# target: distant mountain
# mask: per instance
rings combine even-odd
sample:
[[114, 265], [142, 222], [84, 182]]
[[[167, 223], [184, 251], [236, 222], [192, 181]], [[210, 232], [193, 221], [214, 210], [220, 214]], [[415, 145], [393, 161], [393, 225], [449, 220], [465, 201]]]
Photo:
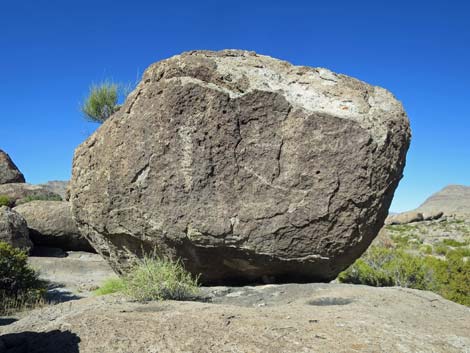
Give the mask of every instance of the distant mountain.
[[445, 215], [470, 216], [470, 186], [456, 185], [449, 185], [431, 196], [420, 206], [415, 210], [424, 214], [431, 212], [442, 211]]
[[68, 183], [68, 181], [59, 181], [55, 180], [53, 181], [47, 181], [49, 182], [43, 184], [39, 184], [39, 186], [41, 186], [48, 190], [61, 196], [64, 201], [66, 198], [66, 191]]

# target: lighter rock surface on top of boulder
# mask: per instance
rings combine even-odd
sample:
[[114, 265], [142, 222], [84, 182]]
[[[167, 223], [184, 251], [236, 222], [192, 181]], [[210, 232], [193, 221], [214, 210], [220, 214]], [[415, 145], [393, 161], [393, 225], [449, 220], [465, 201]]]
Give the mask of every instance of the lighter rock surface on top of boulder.
[[[361, 126], [370, 131], [377, 143], [384, 144], [388, 130], [376, 122], [375, 114], [380, 111], [391, 112], [402, 110], [401, 105], [390, 92], [383, 88], [369, 85], [345, 75], [335, 73], [325, 68], [313, 68], [305, 66], [295, 66], [287, 62], [253, 52], [234, 50], [225, 50], [220, 52], [200, 51], [188, 52], [152, 65], [147, 71], [158, 75], [166, 66], [173, 67], [176, 61], [181, 61], [182, 68], [192, 55], [197, 56], [205, 56], [211, 60], [215, 70], [211, 80], [207, 81], [190, 75], [173, 77], [168, 80], [179, 80], [182, 84], [194, 83], [229, 94], [230, 98], [238, 98], [256, 90], [278, 92], [295, 108], [300, 108], [313, 113], [326, 113], [342, 118], [357, 121]], [[341, 91], [334, 89], [339, 85], [343, 85]], [[341, 94], [346, 99], [338, 99]]]

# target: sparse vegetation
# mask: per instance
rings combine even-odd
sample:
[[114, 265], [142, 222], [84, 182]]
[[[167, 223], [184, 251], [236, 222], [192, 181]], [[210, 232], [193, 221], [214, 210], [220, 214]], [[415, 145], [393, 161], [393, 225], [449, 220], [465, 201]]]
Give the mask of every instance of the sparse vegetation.
[[13, 202], [12, 201], [8, 196], [4, 195], [0, 195], [0, 207], [4, 206], [8, 206], [9, 207], [13, 206]]
[[421, 289], [425, 289], [427, 286], [426, 282], [429, 276], [426, 268], [419, 258], [400, 250], [388, 249], [376, 246], [372, 246], [366, 253], [366, 255], [359, 259], [345, 271], [340, 274], [338, 278], [341, 282], [359, 284], [364, 284], [374, 286], [400, 286]]
[[125, 289], [124, 280], [121, 278], [112, 278], [107, 280], [93, 293], [96, 295], [103, 295], [115, 293], [119, 292], [123, 292]]
[[127, 87], [110, 81], [106, 81], [99, 84], [94, 84], [90, 87], [89, 94], [85, 101], [81, 106], [81, 110], [87, 119], [94, 122], [102, 123], [110, 117], [115, 112], [119, 109], [118, 100], [120, 94], [126, 95], [129, 90]]
[[26, 197], [22, 199], [17, 201], [17, 205], [22, 204], [24, 204], [33, 201], [62, 201], [62, 198], [58, 195], [51, 194], [49, 195], [43, 195], [37, 194], [39, 195], [31, 195]]
[[439, 243], [437, 244], [435, 244], [433, 250], [436, 255], [446, 256], [446, 255], [449, 250], [448, 246], [444, 245], [446, 244]]
[[454, 239], [444, 239], [442, 242], [444, 245], [452, 247], [458, 247], [465, 246], [466, 244], [466, 242], [460, 242]]
[[104, 283], [102, 287], [95, 291], [95, 294], [100, 295], [118, 292], [121, 292], [136, 301], [166, 300], [186, 300], [196, 297], [198, 290], [198, 280], [193, 278], [184, 268], [180, 261], [174, 262], [167, 259], [147, 256], [137, 262], [135, 266], [124, 276], [120, 279], [112, 279]]
[[[437, 293], [448, 299], [470, 307], [470, 259], [470, 249], [460, 248], [454, 250], [446, 248], [445, 253], [446, 259], [439, 259], [434, 256], [420, 253], [414, 254], [402, 248], [386, 248], [374, 245], [369, 248], [366, 253], [345, 271], [338, 276], [338, 280], [345, 283], [364, 284], [374, 286], [398, 286], [424, 290], [429, 290]], [[438, 254], [442, 254], [444, 245], [440, 244], [438, 248], [433, 250]]]
[[44, 300], [45, 290], [44, 283], [38, 277], [38, 273], [28, 266], [27, 261], [27, 253], [15, 248], [4, 242], [0, 242], [0, 315], [4, 315], [30, 307], [33, 307]]

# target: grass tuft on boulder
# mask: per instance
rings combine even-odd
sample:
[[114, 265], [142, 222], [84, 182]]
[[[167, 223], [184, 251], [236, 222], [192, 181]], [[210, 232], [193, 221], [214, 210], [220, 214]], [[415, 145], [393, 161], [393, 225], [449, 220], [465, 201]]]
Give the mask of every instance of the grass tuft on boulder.
[[4, 315], [30, 307], [34, 307], [39, 303], [43, 301], [46, 290], [43, 281], [40, 280], [37, 272], [28, 265], [27, 260], [27, 254], [23, 251], [12, 246], [4, 242], [0, 242], [0, 315]]
[[99, 84], [94, 84], [90, 87], [89, 94], [82, 106], [81, 109], [87, 119], [94, 122], [102, 123], [109, 118], [112, 114], [118, 110], [118, 98], [120, 90], [120, 85], [109, 81], [106, 81]]
[[173, 262], [165, 258], [161, 258], [145, 256], [143, 259], [139, 259], [130, 271], [126, 275], [119, 279], [111, 279], [105, 282], [94, 294], [100, 295], [121, 292], [132, 299], [141, 302], [156, 300], [190, 300], [195, 298], [198, 293], [198, 278], [193, 278], [190, 273], [186, 271], [180, 261]]

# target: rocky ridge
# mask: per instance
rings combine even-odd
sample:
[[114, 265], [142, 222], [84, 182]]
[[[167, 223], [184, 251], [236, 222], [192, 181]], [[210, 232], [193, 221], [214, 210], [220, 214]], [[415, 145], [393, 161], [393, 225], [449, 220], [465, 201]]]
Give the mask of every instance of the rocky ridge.
[[423, 204], [418, 207], [416, 211], [420, 212], [424, 214], [439, 211], [443, 212], [446, 216], [454, 216], [462, 218], [470, 218], [470, 186], [458, 185], [449, 185], [438, 192], [430, 196]]

